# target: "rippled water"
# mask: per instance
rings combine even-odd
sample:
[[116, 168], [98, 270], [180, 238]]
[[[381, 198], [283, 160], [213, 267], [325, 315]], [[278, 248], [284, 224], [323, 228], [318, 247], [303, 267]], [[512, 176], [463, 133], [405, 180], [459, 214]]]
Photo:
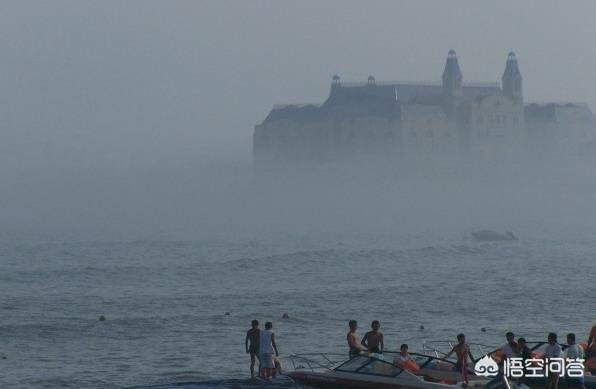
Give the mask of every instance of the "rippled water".
[[[0, 357], [0, 387], [28, 388], [113, 388], [195, 382], [191, 387], [253, 387], [247, 380], [248, 358], [244, 351], [244, 334], [253, 318], [273, 321], [281, 353], [343, 352], [347, 320], [358, 319], [363, 332], [372, 319], [380, 319], [388, 348], [394, 349], [405, 340], [415, 349], [425, 340], [450, 339], [463, 330], [471, 341], [493, 344], [501, 344], [504, 331], [511, 330], [532, 339], [543, 339], [547, 331], [577, 332], [583, 340], [594, 319], [594, 266], [596, 255], [596, 241], [525, 240], [503, 243], [478, 243], [461, 239], [426, 242], [414, 239], [388, 240], [365, 238], [343, 239], [288, 238], [284, 240], [225, 241], [61, 243], [0, 245]], [[287, 311], [290, 320], [279, 319]]]

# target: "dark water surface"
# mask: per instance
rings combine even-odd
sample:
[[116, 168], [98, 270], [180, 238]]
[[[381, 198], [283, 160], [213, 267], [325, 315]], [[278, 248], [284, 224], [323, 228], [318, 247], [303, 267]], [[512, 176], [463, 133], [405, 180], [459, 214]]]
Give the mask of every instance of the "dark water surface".
[[[384, 239], [343, 237], [326, 241], [309, 238], [289, 238], [279, 241], [193, 241], [172, 242], [152, 241], [83, 243], [0, 244], [0, 357], [0, 388], [115, 388], [193, 382], [200, 384], [179, 387], [260, 387], [248, 381], [248, 358], [244, 351], [244, 335], [252, 319], [273, 321], [281, 354], [316, 352], [343, 352], [347, 320], [358, 319], [363, 333], [372, 319], [380, 319], [388, 348], [395, 349], [406, 340], [414, 350], [426, 340], [452, 339], [458, 332], [466, 332], [468, 340], [496, 345], [502, 343], [504, 331], [511, 330], [530, 339], [543, 339], [548, 331], [576, 332], [584, 339], [594, 319], [596, 241], [533, 240], [499, 243], [479, 243], [461, 239], [427, 242], [415, 238]], [[280, 320], [286, 311], [291, 319]]]

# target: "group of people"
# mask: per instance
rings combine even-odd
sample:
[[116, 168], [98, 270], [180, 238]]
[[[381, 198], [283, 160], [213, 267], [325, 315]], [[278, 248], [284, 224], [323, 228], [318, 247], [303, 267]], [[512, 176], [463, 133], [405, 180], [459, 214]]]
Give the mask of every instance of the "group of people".
[[[251, 355], [251, 378], [255, 377], [254, 371], [255, 363], [259, 361], [259, 376], [270, 381], [282, 370], [271, 322], [265, 322], [265, 329], [260, 329], [258, 320], [252, 320], [251, 327], [247, 332], [245, 342], [246, 353]], [[567, 346], [564, 351], [558, 342], [556, 333], [549, 333], [547, 339], [548, 343], [541, 358], [589, 359], [596, 357], [596, 325], [591, 328], [587, 344], [583, 347], [577, 344], [575, 334], [569, 333], [566, 337]], [[380, 322], [376, 320], [372, 321], [371, 328], [359, 342], [357, 333], [358, 325], [357, 320], [349, 320], [349, 330], [346, 337], [348, 347], [348, 354], [350, 358], [360, 355], [364, 351], [369, 353], [382, 354], [385, 348], [383, 335], [380, 331]], [[514, 332], [506, 332], [506, 342], [502, 347], [489, 354], [499, 360], [502, 367], [508, 358], [521, 358], [525, 367], [527, 360], [534, 358], [531, 350], [522, 336], [516, 340]], [[456, 359], [454, 370], [461, 372], [467, 381], [467, 372], [474, 359], [464, 334], [458, 334], [455, 346], [442, 358], [447, 359], [455, 353]], [[408, 353], [408, 345], [403, 343], [393, 362], [397, 366], [403, 367], [416, 362]], [[566, 376], [567, 387], [573, 389], [584, 389], [584, 383], [583, 378]], [[547, 376], [546, 389], [557, 389], [560, 377], [554, 373]]]
[[273, 326], [271, 322], [265, 322], [265, 329], [260, 329], [258, 320], [252, 320], [251, 327], [246, 334], [245, 343], [246, 353], [250, 354], [251, 362], [250, 368], [251, 372], [251, 378], [255, 378], [254, 367], [257, 360], [259, 361], [259, 376], [264, 379], [270, 381], [275, 378], [276, 374], [281, 373], [281, 365], [279, 361], [279, 355], [274, 334], [272, 330]]
[[[558, 358], [587, 360], [596, 357], [596, 325], [591, 328], [585, 352], [583, 347], [576, 343], [576, 337], [574, 333], [567, 334], [566, 338], [567, 346], [564, 351], [558, 342], [556, 333], [549, 333], [547, 337], [547, 345], [541, 357], [549, 359]], [[347, 336], [348, 350], [349, 357], [352, 358], [364, 351], [371, 353], [382, 354], [384, 349], [383, 335], [380, 331], [380, 321], [374, 320], [371, 325], [371, 331], [367, 332], [359, 343], [357, 333], [358, 324], [356, 320], [350, 320]], [[502, 347], [491, 354], [498, 354], [496, 359], [500, 360], [502, 368], [507, 358], [521, 358], [525, 367], [527, 360], [534, 358], [530, 349], [527, 345], [525, 338], [521, 337], [516, 340], [513, 332], [506, 332], [506, 342]], [[464, 334], [458, 334], [455, 346], [442, 358], [447, 359], [455, 353], [456, 359], [454, 370], [462, 373], [466, 382], [469, 365], [474, 359]], [[408, 345], [403, 343], [400, 347], [400, 353], [395, 357], [393, 362], [397, 366], [403, 367], [415, 361], [408, 353]], [[585, 388], [583, 377], [573, 377], [565, 376], [567, 387], [571, 389], [581, 389]], [[546, 389], [558, 389], [559, 375], [551, 372], [546, 378]], [[592, 366], [587, 368], [592, 371]], [[591, 372], [596, 375], [596, 370]]]
[[[567, 346], [564, 351], [558, 341], [557, 333], [550, 332], [547, 337], [547, 345], [541, 357], [546, 359], [561, 358], [575, 360], [585, 360], [587, 354], [581, 346], [576, 343], [576, 337], [574, 333], [568, 333], [566, 337]], [[523, 366], [527, 366], [526, 361], [535, 358], [526, 343], [525, 337], [519, 337], [516, 342], [514, 332], [506, 332], [506, 344], [497, 351], [501, 363], [505, 363], [507, 359], [514, 358], [521, 358], [523, 362]], [[568, 374], [565, 378], [567, 387], [571, 389], [585, 389], [583, 377], [570, 377]], [[559, 384], [560, 377], [557, 373], [550, 371], [546, 378], [546, 389], [557, 389]], [[594, 338], [591, 334], [587, 351], [594, 347]], [[594, 325], [592, 332], [596, 329]]]

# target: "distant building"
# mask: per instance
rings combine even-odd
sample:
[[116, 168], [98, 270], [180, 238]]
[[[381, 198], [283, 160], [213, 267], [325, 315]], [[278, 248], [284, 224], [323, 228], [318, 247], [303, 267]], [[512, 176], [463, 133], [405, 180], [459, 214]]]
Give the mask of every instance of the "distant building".
[[594, 117], [587, 104], [583, 103], [559, 103], [552, 102], [548, 103], [533, 103], [525, 105], [526, 129], [526, 135], [533, 145], [541, 151], [552, 152], [556, 145], [557, 150], [574, 153], [579, 152], [589, 143], [595, 140], [594, 130], [595, 126]]
[[[255, 168], [260, 169], [289, 165], [364, 160], [386, 163], [397, 159], [452, 155], [459, 153], [504, 157], [521, 152], [525, 140], [534, 136], [541, 136], [535, 129], [540, 121], [548, 122], [550, 126], [564, 117], [578, 117], [582, 123], [593, 116], [586, 105], [554, 107], [554, 120], [548, 110], [533, 104], [524, 107], [521, 74], [515, 53], [509, 53], [500, 83], [464, 83], [456, 52], [450, 49], [446, 60], [441, 82], [433, 83], [377, 83], [373, 76], [369, 76], [366, 83], [343, 83], [338, 75], [333, 76], [329, 96], [323, 104], [289, 105], [276, 105], [261, 124], [255, 126], [253, 142]], [[527, 116], [533, 132], [526, 134]]]

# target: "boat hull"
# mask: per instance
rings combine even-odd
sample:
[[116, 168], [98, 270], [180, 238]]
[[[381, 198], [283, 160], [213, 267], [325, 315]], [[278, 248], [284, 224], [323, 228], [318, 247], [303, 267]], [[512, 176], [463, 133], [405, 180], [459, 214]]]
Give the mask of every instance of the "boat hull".
[[294, 381], [303, 385], [309, 388], [334, 389], [345, 388], [355, 388], [400, 389], [433, 389], [452, 388], [455, 386], [436, 383], [431, 383], [420, 380], [410, 380], [406, 379], [402, 381], [393, 377], [386, 377], [370, 375], [363, 377], [358, 377], [353, 374], [348, 374], [342, 375], [314, 372], [300, 372], [292, 372], [288, 374]]

